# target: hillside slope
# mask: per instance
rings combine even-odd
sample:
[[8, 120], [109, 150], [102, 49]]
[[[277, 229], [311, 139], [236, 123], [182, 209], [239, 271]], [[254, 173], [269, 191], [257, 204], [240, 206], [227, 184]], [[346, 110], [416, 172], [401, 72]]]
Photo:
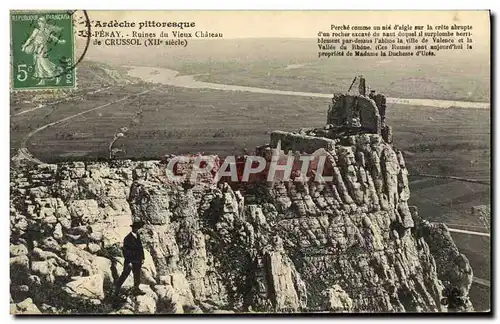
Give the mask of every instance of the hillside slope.
[[[262, 184], [195, 183], [190, 185], [166, 181], [165, 164], [159, 161], [112, 161], [108, 163], [77, 162], [35, 166], [21, 165], [11, 169], [11, 313], [118, 313], [249, 312], [365, 312], [446, 311], [447, 307], [441, 304], [444, 288], [456, 289], [466, 304], [454, 310], [473, 310], [467, 296], [473, 276], [468, 260], [458, 251], [445, 225], [422, 221], [415, 209], [407, 205], [410, 194], [403, 155], [376, 134], [350, 136], [338, 141], [329, 154], [328, 162], [334, 173], [334, 182], [329, 184], [281, 182]], [[146, 251], [141, 288], [147, 295], [117, 300], [111, 297], [113, 280], [121, 271], [123, 260], [119, 247], [133, 220], [143, 220], [146, 224], [141, 235]], [[130, 277], [124, 286], [129, 288], [133, 281]]]

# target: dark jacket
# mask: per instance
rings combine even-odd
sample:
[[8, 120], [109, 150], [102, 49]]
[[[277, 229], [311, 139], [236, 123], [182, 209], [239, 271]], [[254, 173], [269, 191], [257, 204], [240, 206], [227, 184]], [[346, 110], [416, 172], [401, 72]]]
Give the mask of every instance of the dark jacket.
[[130, 233], [124, 238], [123, 247], [123, 255], [126, 261], [134, 263], [137, 262], [142, 262], [144, 259], [144, 253], [142, 243], [138, 234], [136, 239], [132, 233]]

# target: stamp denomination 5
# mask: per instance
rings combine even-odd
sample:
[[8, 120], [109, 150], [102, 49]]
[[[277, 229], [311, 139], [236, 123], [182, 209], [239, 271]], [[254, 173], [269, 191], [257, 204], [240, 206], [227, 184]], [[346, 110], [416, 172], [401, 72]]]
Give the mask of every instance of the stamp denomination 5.
[[23, 12], [11, 12], [11, 39], [12, 63], [11, 84], [13, 90], [27, 90], [73, 88], [76, 86], [74, 62], [73, 19], [72, 14], [65, 11], [25, 11]]

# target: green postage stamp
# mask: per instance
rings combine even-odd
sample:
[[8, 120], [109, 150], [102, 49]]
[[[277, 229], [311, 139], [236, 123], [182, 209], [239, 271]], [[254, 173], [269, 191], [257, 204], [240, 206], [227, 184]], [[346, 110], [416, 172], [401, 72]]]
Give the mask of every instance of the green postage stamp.
[[66, 11], [26, 11], [18, 12], [12, 10], [10, 14], [11, 30], [11, 86], [13, 90], [65, 89], [70, 88], [75, 88], [76, 82], [74, 55], [73, 18], [71, 13]]

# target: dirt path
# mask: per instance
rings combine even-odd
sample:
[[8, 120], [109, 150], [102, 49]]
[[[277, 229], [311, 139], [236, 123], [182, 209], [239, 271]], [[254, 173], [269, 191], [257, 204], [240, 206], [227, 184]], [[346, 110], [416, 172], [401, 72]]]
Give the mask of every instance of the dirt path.
[[[238, 91], [258, 93], [294, 96], [316, 97], [327, 98], [332, 98], [332, 94], [302, 92], [278, 90], [243, 86], [222, 84], [206, 82], [195, 80], [195, 76], [178, 76], [179, 72], [174, 70], [163, 68], [146, 67], [136, 66], [126, 66], [130, 69], [127, 73], [132, 77], [139, 78], [147, 82], [163, 84], [179, 87], [203, 89], [209, 89], [227, 91]], [[427, 106], [441, 108], [450, 108], [454, 107], [463, 108], [490, 109], [490, 103], [445, 100], [423, 99], [387, 98], [387, 103], [394, 103], [418, 106]]]
[[453, 232], [467, 234], [473, 235], [480, 236], [490, 237], [490, 234], [485, 232], [479, 232], [466, 230], [451, 228], [448, 227], [448, 230], [451, 232]]
[[38, 106], [20, 111], [13, 114], [10, 116], [17, 116], [25, 114], [42, 108], [57, 104], [63, 102], [82, 98], [86, 96], [87, 95], [89, 95], [101, 92], [109, 89], [113, 87], [111, 86], [107, 86], [109, 87], [106, 87], [91, 91], [83, 94], [79, 96], [73, 97], [69, 96], [59, 100], [52, 102], [38, 105]]
[[486, 181], [479, 180], [467, 178], [453, 176], [439, 175], [425, 174], [417, 173], [413, 175], [415, 176], [419, 176], [425, 178], [426, 178], [447, 179], [460, 181], [473, 183], [477, 183], [486, 185], [490, 186], [490, 182]]
[[478, 284], [481, 285], [485, 286], [490, 287], [490, 281], [483, 279], [475, 277], [473, 277], [473, 282]]
[[140, 96], [150, 92], [150, 90], [146, 90], [136, 94], [131, 94], [116, 100], [107, 103], [84, 111], [71, 115], [50, 123], [44, 125], [34, 130], [27, 135], [23, 140], [21, 144], [21, 148], [19, 150], [19, 156], [27, 159], [35, 163], [44, 163], [37, 159], [34, 155], [30, 153], [27, 147], [27, 143], [30, 138], [37, 133], [47, 128], [67, 121], [72, 119], [83, 115], [93, 111], [108, 107], [109, 106], [126, 100], [136, 96]]

